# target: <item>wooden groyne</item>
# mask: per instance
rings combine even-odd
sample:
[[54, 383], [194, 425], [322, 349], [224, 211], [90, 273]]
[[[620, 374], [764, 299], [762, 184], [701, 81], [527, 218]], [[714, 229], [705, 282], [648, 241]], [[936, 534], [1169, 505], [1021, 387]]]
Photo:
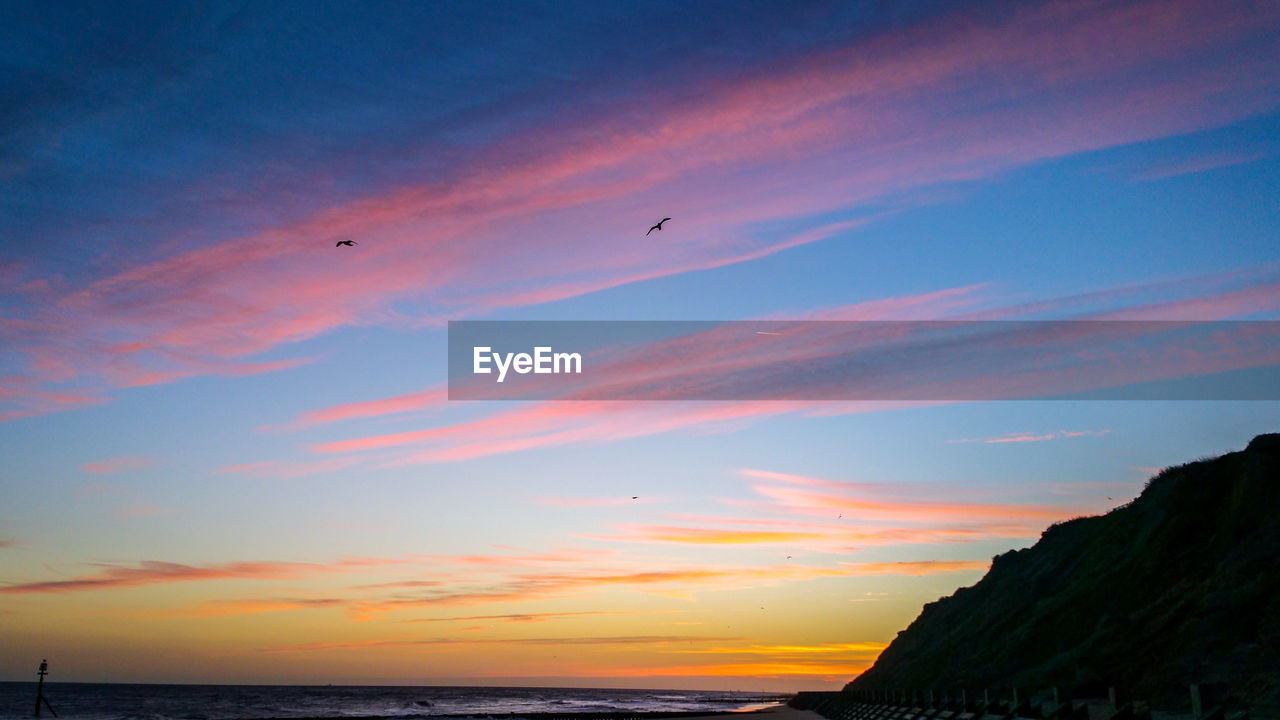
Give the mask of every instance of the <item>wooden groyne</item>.
[[[1136, 701], [1117, 705], [1114, 688], [1106, 699], [1068, 700], [1059, 701], [1058, 690], [1040, 695], [1045, 699], [1033, 701], [1014, 690], [1009, 697], [997, 698], [989, 691], [971, 695], [967, 692], [939, 694], [929, 691], [882, 690], [874, 691], [801, 692], [787, 704], [793, 708], [813, 711], [830, 720], [1251, 720], [1251, 714], [1244, 711], [1227, 712], [1222, 706], [1202, 707], [1200, 687], [1193, 685], [1189, 687], [1192, 712], [1180, 714], [1153, 710], [1144, 702]], [[1252, 720], [1261, 720], [1254, 714]]]

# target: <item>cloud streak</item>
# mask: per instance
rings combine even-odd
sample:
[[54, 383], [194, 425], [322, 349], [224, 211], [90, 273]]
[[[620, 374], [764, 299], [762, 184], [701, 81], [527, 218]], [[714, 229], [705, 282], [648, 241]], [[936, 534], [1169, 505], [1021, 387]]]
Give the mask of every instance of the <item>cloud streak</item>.
[[400, 564], [406, 561], [370, 558], [347, 560], [327, 565], [310, 563], [266, 561], [258, 562], [236, 562], [217, 565], [199, 566], [159, 561], [144, 561], [132, 566], [122, 565], [108, 565], [98, 572], [62, 580], [41, 581], [11, 584], [0, 587], [0, 594], [29, 594], [78, 592], [199, 581], [235, 579], [242, 580], [269, 580], [292, 579], [320, 574], [370, 569], [391, 564]]
[[[645, 116], [601, 113], [518, 130], [434, 172], [432, 181], [412, 181], [192, 249], [179, 240], [191, 230], [177, 225], [165, 250], [73, 289], [24, 281], [9, 300], [21, 309], [17, 320], [0, 325], [0, 335], [21, 360], [8, 368], [1, 414], [11, 418], [101, 401], [106, 389], [168, 382], [196, 375], [243, 375], [293, 368], [309, 359], [263, 359], [263, 353], [349, 325], [431, 322], [564, 298], [629, 283], [749, 260], [851, 231], [857, 219], [817, 224], [784, 237], [763, 236], [753, 229], [757, 221], [854, 209], [886, 194], [948, 181], [986, 177], [1028, 162], [1221, 125], [1268, 109], [1280, 62], [1268, 35], [1278, 13], [1267, 6], [1233, 14], [1190, 1], [1173, 3], [1079, 3], [1022, 8], [995, 22], [964, 16], [896, 32], [835, 51], [814, 51], [768, 73], [693, 79], [680, 91], [636, 100], [663, 109]], [[659, 202], [683, 206], [681, 235], [646, 244], [601, 242], [652, 220], [636, 209]], [[334, 259], [334, 237], [361, 237], [360, 251]], [[587, 232], [592, 218], [615, 217], [616, 227]], [[675, 202], [698, 188], [701, 207]]]
[[106, 475], [118, 474], [146, 469], [155, 465], [154, 459], [141, 456], [121, 456], [102, 460], [85, 463], [80, 466], [83, 471], [93, 474]]
[[[1110, 290], [1054, 302], [975, 311], [991, 301], [972, 286], [818, 311], [812, 317], [867, 320], [980, 313], [1005, 318], [1085, 307], [1082, 321], [962, 327], [962, 351], [981, 359], [1031, 350], [1036, 361], [1000, 372], [981, 362], [962, 367], [924, 351], [914, 353], [915, 365], [870, 355], [881, 374], [858, 382], [867, 392], [904, 393], [912, 397], [1036, 397], [1092, 391], [1108, 392], [1136, 381], [1168, 380], [1277, 363], [1274, 328], [1255, 337], [1248, 328], [1229, 323], [1221, 328], [1199, 322], [1280, 309], [1280, 282], [1252, 271], [1229, 277], [1217, 275]], [[463, 461], [485, 456], [544, 448], [609, 442], [693, 428], [712, 433], [777, 415], [872, 412], [904, 405], [884, 400], [835, 403], [803, 399], [710, 402], [672, 401], [657, 403], [620, 400], [581, 402], [530, 402], [471, 420], [428, 428], [315, 443], [309, 449], [325, 456], [375, 451], [392, 453], [379, 461], [389, 466]], [[803, 318], [767, 322], [778, 333], [797, 328], [795, 337], [759, 336], [734, 324], [644, 346], [595, 366], [589, 386], [565, 391], [590, 393], [591, 388], [636, 388], [645, 393], [668, 382], [674, 387], [768, 369], [771, 363], [821, 363], [849, 350], [848, 332]], [[795, 392], [830, 397], [840, 389], [813, 388], [811, 375], [803, 375], [796, 386], [782, 382], [773, 387], [781, 398]], [[1008, 442], [1077, 437], [1104, 430], [1065, 430], [989, 439]], [[1190, 295], [1189, 299], [1153, 300], [1116, 310], [1114, 302], [1154, 293]], [[885, 335], [885, 342], [911, 345], [915, 324], [893, 323], [878, 332], [902, 331], [902, 337]], [[419, 394], [374, 401], [369, 409], [413, 406]], [[953, 337], [926, 334], [918, 341], [954, 354]], [[1113, 309], [1098, 310], [1098, 303], [1110, 301]]]

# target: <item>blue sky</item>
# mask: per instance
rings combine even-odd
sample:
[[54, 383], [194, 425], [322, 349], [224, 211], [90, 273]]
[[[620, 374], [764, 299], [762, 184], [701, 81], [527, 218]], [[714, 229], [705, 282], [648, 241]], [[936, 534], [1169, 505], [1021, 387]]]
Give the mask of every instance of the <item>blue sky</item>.
[[[1272, 320], [1279, 309], [1280, 17], [1270, 8], [1231, 3], [654, 3], [10, 5], [0, 9], [0, 316], [0, 631], [12, 641], [0, 678], [22, 680], [39, 657], [56, 657], [65, 679], [126, 681], [455, 682], [802, 689], [841, 686], [930, 601], [980, 577], [993, 554], [1032, 543], [1049, 523], [1124, 503], [1161, 467], [1238, 448], [1280, 421], [1276, 402], [968, 402], [890, 409], [838, 403], [464, 403], [443, 398], [447, 320], [1065, 319]], [[560, 643], [554, 663], [534, 650]]]

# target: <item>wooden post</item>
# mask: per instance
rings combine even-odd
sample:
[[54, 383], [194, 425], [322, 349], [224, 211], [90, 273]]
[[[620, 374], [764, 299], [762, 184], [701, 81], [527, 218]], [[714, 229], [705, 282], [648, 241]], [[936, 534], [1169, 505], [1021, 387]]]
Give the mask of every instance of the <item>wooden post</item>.
[[989, 689], [984, 689], [983, 698], [984, 705], [990, 707], [989, 694]]
[[1114, 686], [1111, 686], [1108, 691], [1108, 698], [1110, 706], [1113, 711], [1117, 709], [1116, 698], [1116, 690]]
[[1194, 720], [1199, 720], [1202, 715], [1202, 708], [1200, 690], [1198, 684], [1190, 684], [1190, 690], [1192, 709], [1192, 713]]
[[40, 717], [42, 703], [49, 711], [56, 718], [57, 714], [43, 695], [43, 685], [45, 676], [48, 674], [47, 665], [47, 659], [42, 659], [38, 672], [39, 681], [38, 682], [37, 696], [34, 709], [34, 717]]

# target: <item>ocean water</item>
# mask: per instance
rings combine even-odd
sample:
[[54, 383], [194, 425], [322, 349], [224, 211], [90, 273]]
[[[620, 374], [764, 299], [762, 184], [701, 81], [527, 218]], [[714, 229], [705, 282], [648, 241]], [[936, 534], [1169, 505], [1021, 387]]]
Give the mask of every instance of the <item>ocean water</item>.
[[[583, 713], [691, 711], [706, 712], [746, 710], [786, 701], [787, 697], [762, 693], [705, 691], [484, 687], [286, 686], [168, 685], [121, 684], [45, 683], [45, 694], [60, 720], [239, 720], [263, 718], [421, 718], [439, 715], [518, 715], [532, 713]], [[36, 696], [36, 683], [0, 683], [0, 719], [32, 718]], [[43, 707], [41, 717], [53, 717]]]

